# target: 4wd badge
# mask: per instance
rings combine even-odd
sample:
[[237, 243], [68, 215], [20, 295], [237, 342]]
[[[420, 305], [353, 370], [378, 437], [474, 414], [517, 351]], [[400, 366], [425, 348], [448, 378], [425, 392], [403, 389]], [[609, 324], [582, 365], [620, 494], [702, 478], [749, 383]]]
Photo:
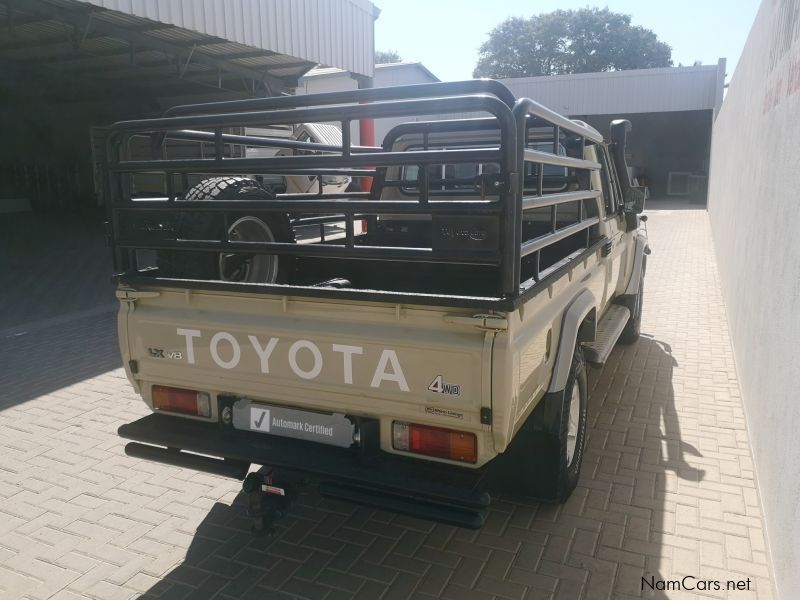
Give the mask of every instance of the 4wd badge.
[[442, 375], [437, 375], [428, 387], [428, 390], [437, 393], [457, 396], [461, 394], [461, 385], [457, 384], [445, 383]]

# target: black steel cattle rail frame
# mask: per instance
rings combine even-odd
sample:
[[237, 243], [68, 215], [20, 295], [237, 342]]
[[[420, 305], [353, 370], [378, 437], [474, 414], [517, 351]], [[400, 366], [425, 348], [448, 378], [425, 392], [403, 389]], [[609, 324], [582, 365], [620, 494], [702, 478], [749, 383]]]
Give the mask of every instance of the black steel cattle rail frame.
[[[257, 291], [269, 293], [385, 299], [406, 303], [459, 305], [459, 298], [468, 304], [503, 309], [515, 306], [536, 287], [534, 283], [556, 274], [552, 268], [545, 275], [538, 270], [539, 251], [566, 237], [586, 230], [585, 254], [596, 250], [599, 241], [591, 239], [590, 228], [599, 222], [598, 216], [585, 216], [582, 201], [596, 199], [600, 192], [589, 190], [544, 194], [543, 183], [544, 164], [579, 170], [600, 169], [599, 163], [557, 154], [562, 131], [578, 137], [581, 150], [588, 143], [602, 143], [596, 131], [567, 119], [528, 99], [516, 100], [506, 87], [495, 81], [481, 80], [381, 88], [303, 96], [256, 99], [174, 107], [161, 118], [119, 122], [110, 127], [107, 144], [108, 162], [105, 182], [109, 206], [110, 236], [120, 280], [179, 287]], [[143, 277], [134, 269], [136, 249], [255, 253], [336, 258], [495, 266], [501, 270], [501, 285], [495, 297], [477, 297], [398, 293], [378, 290], [343, 290], [269, 284], [239, 284], [217, 281], [193, 281], [159, 277]], [[229, 215], [257, 211], [343, 216], [346, 232], [344, 244], [297, 244], [273, 242], [234, 242], [225, 237], [219, 240], [167, 240], [129, 239], [122, 236], [120, 222], [134, 214], [168, 212], [220, 214], [228, 232]], [[419, 198], [410, 200], [382, 200], [368, 193], [327, 194], [320, 192], [303, 194], [278, 194], [275, 200], [178, 202], [172, 183], [174, 174], [323, 174], [330, 173], [376, 177], [382, 184], [398, 184], [385, 181], [386, 167], [419, 166]], [[500, 221], [497, 251], [355, 245], [353, 220], [363, 215], [488, 215]], [[380, 148], [352, 146], [349, 125], [354, 120], [466, 112], [488, 112], [492, 118], [409, 123], [395, 128], [402, 131], [460, 131], [490, 126], [499, 132], [499, 146], [464, 149], [395, 151], [387, 144]], [[489, 162], [500, 166], [489, 195], [497, 199], [463, 200], [430, 198], [426, 165]], [[342, 146], [227, 134], [225, 128], [305, 123], [338, 122], [342, 128]], [[128, 177], [141, 172], [162, 172], [167, 178], [167, 198], [143, 201], [130, 199]], [[223, 158], [225, 143], [305, 149], [319, 154], [262, 158]], [[214, 142], [214, 158], [192, 159], [165, 159], [162, 151], [166, 138]], [[551, 206], [551, 232], [531, 240], [524, 240], [522, 224], [526, 211]], [[534, 122], [553, 127], [553, 154], [525, 148], [528, 130]], [[153, 140], [153, 160], [126, 160], [124, 153], [129, 137], [147, 135]], [[577, 201], [581, 208], [579, 222], [557, 229], [557, 205]], [[526, 163], [538, 163], [538, 184], [535, 196], [525, 196], [524, 177]], [[521, 283], [521, 258], [535, 253], [537, 267], [532, 278]]]

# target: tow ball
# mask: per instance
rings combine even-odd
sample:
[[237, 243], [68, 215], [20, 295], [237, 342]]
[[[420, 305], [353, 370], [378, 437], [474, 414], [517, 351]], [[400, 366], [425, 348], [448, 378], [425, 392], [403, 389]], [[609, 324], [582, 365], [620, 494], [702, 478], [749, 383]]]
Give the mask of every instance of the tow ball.
[[252, 520], [252, 532], [258, 535], [272, 535], [275, 531], [274, 523], [286, 515], [297, 496], [297, 483], [291, 480], [278, 477], [273, 469], [266, 472], [253, 472], [247, 475], [242, 484], [242, 491], [248, 495], [248, 515]]

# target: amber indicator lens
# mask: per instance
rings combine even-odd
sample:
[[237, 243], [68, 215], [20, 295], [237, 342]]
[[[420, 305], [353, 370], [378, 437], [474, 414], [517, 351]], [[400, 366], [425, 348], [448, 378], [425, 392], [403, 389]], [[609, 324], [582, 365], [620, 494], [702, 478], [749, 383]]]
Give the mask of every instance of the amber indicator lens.
[[153, 405], [155, 409], [197, 416], [210, 417], [210, 396], [207, 392], [157, 385], [152, 386], [152, 397]]

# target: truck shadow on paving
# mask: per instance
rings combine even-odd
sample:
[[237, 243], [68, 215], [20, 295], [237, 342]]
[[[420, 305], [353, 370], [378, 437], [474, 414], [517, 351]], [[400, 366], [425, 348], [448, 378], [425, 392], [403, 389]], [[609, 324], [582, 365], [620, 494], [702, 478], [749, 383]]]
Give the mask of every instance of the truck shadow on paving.
[[673, 548], [682, 544], [695, 545], [693, 540], [681, 537], [689, 528], [676, 523], [678, 487], [695, 487], [705, 478], [706, 472], [691, 465], [688, 457], [703, 458], [698, 449], [683, 439], [675, 396], [675, 368], [679, 366], [668, 343], [643, 335], [635, 345], [617, 348], [600, 374], [590, 379], [590, 436], [588, 441], [587, 460], [581, 478], [592, 488], [587, 497], [588, 513], [603, 521], [595, 557], [617, 562], [610, 598], [629, 597], [668, 598], [667, 590], [658, 588], [667, 581], [676, 579], [675, 572], [700, 578], [701, 572], [688, 572], [673, 563]]
[[[592, 598], [667, 597], [663, 590], [651, 590], [644, 581], [674, 580], [671, 549], [676, 544], [675, 501], [676, 478], [696, 485], [705, 475], [686, 461], [688, 456], [701, 456], [696, 448], [682, 440], [673, 385], [675, 361], [667, 344], [643, 336], [635, 345], [615, 350], [603, 371], [590, 371], [591, 396], [589, 438], [579, 487], [563, 506], [504, 496], [495, 500], [483, 530], [469, 531], [322, 499], [311, 489], [304, 491], [288, 516], [279, 523], [274, 536], [256, 537], [250, 532], [246, 497], [240, 493], [231, 504], [217, 503], [199, 525], [184, 560], [144, 594], [144, 598], [488, 598]], [[682, 573], [700, 578], [703, 573]]]

